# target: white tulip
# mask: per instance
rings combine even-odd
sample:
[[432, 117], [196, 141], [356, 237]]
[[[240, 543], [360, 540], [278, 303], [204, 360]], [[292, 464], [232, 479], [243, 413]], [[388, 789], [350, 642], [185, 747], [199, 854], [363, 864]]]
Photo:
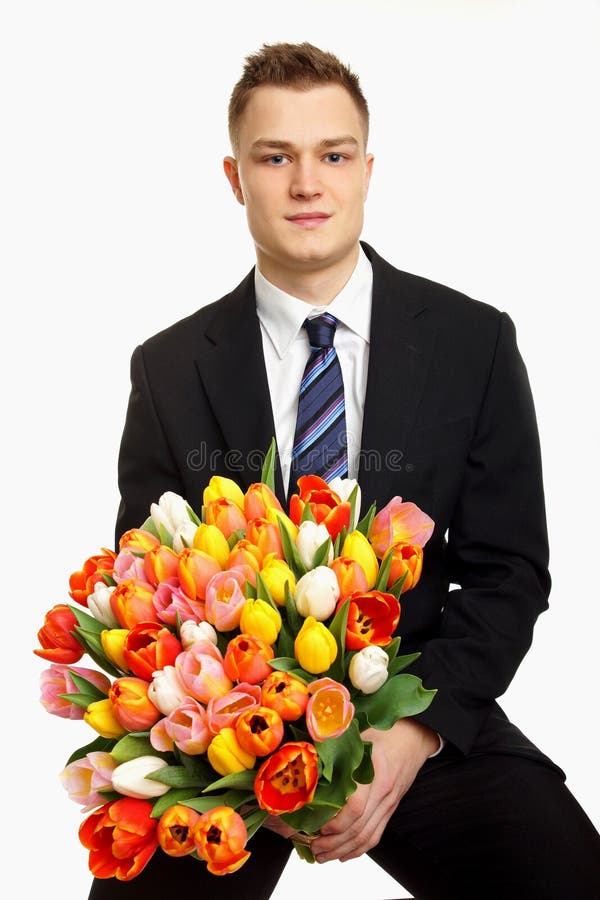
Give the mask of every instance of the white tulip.
[[167, 784], [144, 777], [168, 765], [166, 761], [158, 757], [148, 755], [131, 759], [117, 766], [112, 774], [112, 787], [119, 793], [132, 798], [143, 799], [158, 797], [165, 794], [170, 788]]
[[110, 628], [118, 628], [121, 626], [113, 613], [110, 602], [110, 596], [116, 587], [107, 585], [102, 581], [98, 581], [95, 585], [93, 593], [88, 596], [88, 608], [92, 616], [100, 622]]
[[[325, 524], [317, 524], [309, 520], [300, 524], [295, 542], [301, 559], [308, 570], [312, 568], [314, 555], [317, 550], [330, 536]], [[333, 562], [333, 546], [330, 546], [327, 563]]]
[[158, 531], [161, 524], [172, 536], [189, 521], [188, 504], [184, 498], [173, 492], [167, 491], [160, 496], [158, 504], [154, 503], [151, 504], [150, 512], [152, 520]]
[[360, 690], [365, 694], [371, 694], [378, 690], [386, 681], [388, 676], [388, 655], [380, 646], [370, 645], [359, 650], [351, 659], [348, 672], [350, 680], [354, 687]]
[[165, 716], [169, 714], [181, 704], [188, 694], [181, 682], [174, 666], [165, 666], [164, 668], [153, 673], [153, 678], [148, 688], [148, 696], [151, 701]]
[[179, 526], [173, 534], [173, 550], [179, 554], [186, 547], [192, 547], [195, 536], [198, 526], [191, 520], [190, 520], [188, 515], [187, 521]]
[[294, 601], [299, 614], [304, 617], [312, 616], [318, 621], [324, 621], [333, 613], [340, 595], [339, 585], [333, 570], [326, 566], [319, 566], [314, 569], [310, 570], [298, 580], [294, 593]]
[[[337, 476], [328, 483], [329, 487], [339, 496], [342, 502], [349, 501], [351, 493], [358, 484], [357, 479], [343, 478]], [[353, 519], [350, 523], [349, 531], [354, 530], [358, 523], [360, 514], [361, 502], [361, 490], [359, 486], [358, 487], [355, 500], [354, 515]]]
[[185, 650], [194, 644], [202, 640], [210, 640], [216, 647], [217, 643], [217, 635], [216, 631], [210, 623], [206, 621], [197, 623], [192, 620], [185, 620], [180, 627], [180, 639]]

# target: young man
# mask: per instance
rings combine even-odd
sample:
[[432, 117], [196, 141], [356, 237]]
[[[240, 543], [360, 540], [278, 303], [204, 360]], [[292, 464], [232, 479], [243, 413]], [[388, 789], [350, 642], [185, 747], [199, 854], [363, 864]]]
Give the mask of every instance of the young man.
[[[530, 644], [536, 617], [546, 608], [550, 585], [543, 491], [537, 429], [527, 378], [509, 316], [445, 287], [395, 269], [359, 238], [374, 156], [367, 152], [368, 109], [356, 76], [331, 55], [308, 44], [266, 46], [250, 57], [230, 99], [229, 122], [233, 155], [223, 161], [235, 198], [244, 205], [258, 264], [233, 292], [138, 346], [132, 358], [132, 388], [119, 461], [121, 501], [116, 536], [141, 523], [159, 494], [170, 489], [199, 504], [203, 487], [214, 472], [232, 477], [246, 487], [260, 476], [258, 457], [274, 434], [278, 444], [277, 493], [284, 503], [304, 463], [296, 430], [309, 434], [314, 419], [335, 408], [323, 439], [328, 441], [324, 471], [359, 479], [364, 507], [399, 495], [415, 502], [435, 519], [435, 531], [426, 548], [423, 580], [403, 601], [403, 648], [423, 651], [412, 670], [439, 693], [427, 711], [384, 732], [370, 731], [376, 778], [358, 790], [311, 844], [319, 862], [369, 854], [421, 900], [561, 899], [600, 896], [600, 836], [564, 785], [565, 774], [509, 722], [494, 699], [504, 692]], [[89, 898], [162, 897], [193, 891], [196, 896], [268, 899], [289, 856], [289, 829], [274, 819], [251, 839], [251, 858], [238, 873], [218, 880], [194, 860], [172, 860], [159, 852], [133, 882], [95, 881]], [[326, 312], [318, 333], [334, 343], [332, 371], [342, 392], [334, 400], [313, 398], [313, 417], [302, 421], [300, 387], [310, 350], [305, 321]]]

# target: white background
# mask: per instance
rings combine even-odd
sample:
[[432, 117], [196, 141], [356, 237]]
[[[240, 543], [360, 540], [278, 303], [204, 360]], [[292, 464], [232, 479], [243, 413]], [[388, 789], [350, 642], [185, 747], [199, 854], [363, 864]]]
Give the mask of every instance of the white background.
[[[284, 4], [59, 0], [38, 3], [12, 0], [0, 12], [1, 248], [3, 431], [3, 538], [4, 686], [2, 844], [8, 858], [22, 848], [32, 857], [18, 873], [21, 892], [41, 890], [65, 900], [84, 900], [89, 884], [86, 856], [75, 835], [81, 816], [56, 779], [71, 749], [90, 739], [88, 728], [47, 715], [38, 702], [38, 678], [45, 664], [31, 653], [45, 610], [67, 599], [67, 575], [112, 539], [117, 502], [116, 462], [129, 388], [129, 358], [137, 342], [233, 288], [254, 263], [243, 212], [222, 175], [221, 160], [228, 151], [225, 107], [246, 55], [265, 42], [307, 40], [336, 53], [359, 73], [373, 115], [370, 148], [376, 159], [363, 237], [399, 268], [425, 275], [510, 312], [535, 394], [543, 451], [554, 582], [550, 609], [538, 622], [534, 644], [502, 703], [515, 722], [568, 772], [568, 785], [599, 827], [600, 797], [597, 786], [598, 636], [598, 404], [597, 397], [598, 211], [600, 207], [598, 113], [600, 5], [590, 0], [355, 2], [351, 0]], [[379, 900], [403, 893], [369, 859], [320, 867], [291, 862], [274, 900], [328, 899], [333, 888], [348, 898]]]

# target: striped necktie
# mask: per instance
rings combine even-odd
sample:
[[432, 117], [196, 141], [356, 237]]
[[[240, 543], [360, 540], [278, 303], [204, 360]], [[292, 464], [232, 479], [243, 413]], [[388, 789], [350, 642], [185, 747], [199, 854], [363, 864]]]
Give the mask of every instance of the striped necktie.
[[347, 446], [343, 380], [340, 363], [333, 342], [338, 320], [327, 312], [302, 323], [308, 335], [311, 350], [301, 383], [290, 474], [289, 495], [297, 491], [297, 480], [301, 475], [316, 474], [328, 481], [337, 476], [347, 477], [348, 469]]

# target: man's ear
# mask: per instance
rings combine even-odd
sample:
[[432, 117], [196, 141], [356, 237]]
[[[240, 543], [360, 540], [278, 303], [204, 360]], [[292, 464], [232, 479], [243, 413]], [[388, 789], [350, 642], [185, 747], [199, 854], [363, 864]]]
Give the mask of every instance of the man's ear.
[[226, 176], [231, 186], [233, 193], [240, 204], [245, 205], [244, 199], [239, 176], [237, 162], [234, 157], [226, 156], [223, 161], [223, 168]]
[[374, 162], [374, 154], [367, 154], [366, 159], [365, 171], [364, 194], [363, 199], [366, 200], [368, 193], [369, 186]]

